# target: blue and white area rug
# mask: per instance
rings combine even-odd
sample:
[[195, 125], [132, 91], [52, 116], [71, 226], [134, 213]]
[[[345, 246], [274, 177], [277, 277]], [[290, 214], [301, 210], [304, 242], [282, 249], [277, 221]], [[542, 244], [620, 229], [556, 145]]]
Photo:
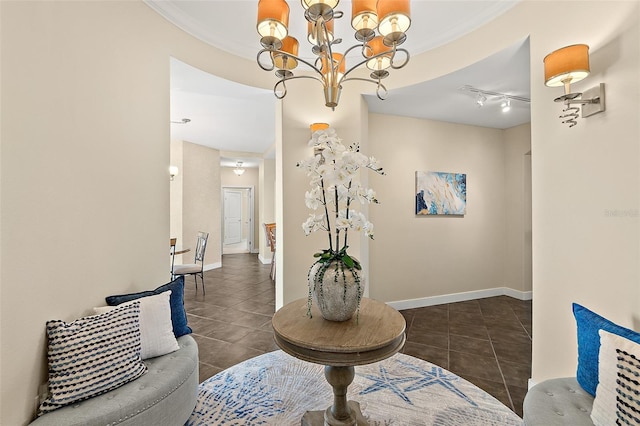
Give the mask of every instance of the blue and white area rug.
[[[372, 426], [403, 425], [473, 426], [486, 425], [507, 426], [524, 424], [519, 417], [491, 395], [449, 371], [427, 362], [404, 354], [397, 354], [386, 360], [368, 365], [355, 367], [355, 379], [348, 389], [348, 399], [358, 401], [364, 415]], [[187, 425], [299, 425], [305, 411], [324, 410], [333, 403], [332, 388], [325, 379], [323, 366], [301, 361], [281, 351], [275, 351], [254, 358], [232, 367], [210, 378], [199, 385], [198, 401]]]

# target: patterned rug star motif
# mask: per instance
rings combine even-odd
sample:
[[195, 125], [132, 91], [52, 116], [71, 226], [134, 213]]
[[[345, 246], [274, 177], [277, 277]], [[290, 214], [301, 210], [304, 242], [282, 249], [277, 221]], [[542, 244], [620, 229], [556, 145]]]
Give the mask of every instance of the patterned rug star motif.
[[379, 375], [370, 375], [366, 374], [361, 376], [374, 382], [372, 384], [360, 392], [360, 395], [370, 394], [385, 389], [390, 391], [407, 403], [413, 405], [410, 399], [400, 385], [420, 379], [417, 377], [406, 376], [402, 377], [392, 377], [384, 366], [381, 365]]
[[374, 383], [359, 393], [362, 395], [384, 390], [388, 390], [409, 404], [413, 405], [407, 393], [420, 390], [429, 386], [438, 385], [455, 394], [476, 408], [477, 404], [456, 386], [456, 382], [460, 380], [458, 376], [434, 365], [428, 371], [422, 368], [402, 361], [397, 361], [402, 365], [418, 374], [415, 376], [405, 376], [395, 377], [386, 370], [385, 366], [380, 366], [380, 372], [379, 376], [369, 375], [361, 375], [366, 378], [374, 382]]

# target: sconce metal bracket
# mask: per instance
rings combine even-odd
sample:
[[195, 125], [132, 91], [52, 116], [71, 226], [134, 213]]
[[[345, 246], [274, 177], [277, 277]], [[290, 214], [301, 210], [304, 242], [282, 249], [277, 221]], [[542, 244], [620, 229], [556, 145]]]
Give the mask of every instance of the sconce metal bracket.
[[598, 113], [605, 111], [605, 94], [604, 83], [600, 83], [599, 85], [591, 88], [585, 91], [582, 96], [583, 100], [593, 100], [597, 102], [592, 102], [584, 103], [582, 107], [582, 119]]

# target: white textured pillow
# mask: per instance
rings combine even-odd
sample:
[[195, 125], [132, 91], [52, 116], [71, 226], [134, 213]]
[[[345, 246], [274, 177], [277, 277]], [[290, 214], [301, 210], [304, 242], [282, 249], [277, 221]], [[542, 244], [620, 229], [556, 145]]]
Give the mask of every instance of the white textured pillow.
[[[132, 304], [136, 301], [140, 301], [140, 314], [141, 356], [142, 360], [163, 355], [178, 350], [179, 346], [173, 332], [169, 299], [172, 291], [166, 291], [161, 294], [139, 298], [134, 301], [124, 303], [124, 305]], [[105, 313], [117, 307], [116, 306], [94, 307], [95, 314]]]
[[595, 426], [609, 426], [617, 424], [618, 418], [624, 424], [640, 424], [640, 344], [634, 342], [618, 335], [600, 329], [599, 333], [601, 345], [599, 355], [599, 380], [591, 414], [591, 418]]
[[54, 410], [63, 406], [107, 392], [141, 376], [147, 369], [140, 356], [139, 303], [120, 307], [108, 313], [78, 319], [70, 323], [58, 320], [47, 321], [49, 381], [49, 397], [41, 404], [38, 415]]

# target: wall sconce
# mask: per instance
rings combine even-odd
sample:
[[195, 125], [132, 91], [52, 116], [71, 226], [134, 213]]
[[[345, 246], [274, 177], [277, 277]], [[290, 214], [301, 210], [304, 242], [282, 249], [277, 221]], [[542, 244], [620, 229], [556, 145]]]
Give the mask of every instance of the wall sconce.
[[245, 171], [244, 167], [243, 169], [242, 166], [243, 162], [242, 161], [238, 161], [236, 165], [236, 168], [233, 169], [233, 172], [238, 176], [242, 175]]
[[562, 102], [565, 106], [560, 117], [563, 123], [572, 127], [576, 125], [580, 109], [577, 105], [582, 105], [582, 119], [605, 110], [604, 83], [589, 89], [583, 93], [577, 92], [571, 93], [571, 83], [580, 81], [590, 74], [588, 46], [583, 44], [577, 44], [564, 47], [549, 54], [544, 58], [545, 86], [554, 87], [564, 86], [564, 94], [553, 101]]
[[178, 175], [178, 167], [174, 166], [169, 166], [170, 181], [173, 181], [176, 175]]
[[311, 124], [310, 125], [310, 129], [312, 136], [313, 134], [313, 133], [320, 130], [324, 130], [330, 127], [328, 123], [313, 123]]

